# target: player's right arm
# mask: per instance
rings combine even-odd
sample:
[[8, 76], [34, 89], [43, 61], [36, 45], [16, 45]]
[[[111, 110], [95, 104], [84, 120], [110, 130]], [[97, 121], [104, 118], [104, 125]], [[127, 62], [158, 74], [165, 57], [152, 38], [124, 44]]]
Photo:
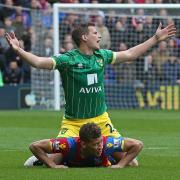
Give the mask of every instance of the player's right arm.
[[53, 60], [49, 57], [40, 57], [28, 52], [24, 51], [20, 46], [20, 44], [14, 33], [13, 32], [11, 33], [6, 33], [6, 35], [5, 36], [8, 43], [13, 50], [24, 60], [32, 66], [39, 69], [46, 69], [50, 70], [53, 69], [54, 65], [54, 64]]
[[63, 165], [59, 165], [63, 158], [63, 154], [59, 152], [58, 151], [58, 156], [56, 156], [56, 160], [52, 159], [52, 158], [47, 156], [47, 154], [50, 154], [54, 152], [54, 151], [51, 145], [52, 145], [52, 143], [50, 139], [45, 139], [43, 140], [39, 140], [41, 141], [34, 142], [31, 144], [30, 144], [29, 148], [34, 155], [42, 162], [48, 167], [51, 168], [68, 168], [68, 167]]

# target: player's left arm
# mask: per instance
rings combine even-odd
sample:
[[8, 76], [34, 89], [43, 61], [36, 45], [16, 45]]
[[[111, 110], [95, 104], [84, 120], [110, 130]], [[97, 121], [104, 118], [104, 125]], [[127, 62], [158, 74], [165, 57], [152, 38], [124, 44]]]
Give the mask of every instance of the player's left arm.
[[[45, 139], [43, 140], [39, 140], [41, 141], [34, 142], [31, 144], [30, 144], [29, 148], [34, 155], [48, 167], [51, 168], [67, 168], [67, 166], [61, 165], [57, 165], [54, 161], [54, 160], [47, 156], [47, 152], [49, 154], [53, 153], [53, 150], [50, 145], [51, 145], [51, 143], [50, 139]], [[63, 157], [63, 156], [60, 152], [58, 156], [58, 161], [61, 162]]]
[[120, 63], [134, 60], [141, 56], [142, 55], [146, 52], [151, 48], [161, 41], [165, 40], [175, 35], [176, 31], [174, 24], [170, 24], [164, 28], [162, 30], [162, 25], [160, 22], [159, 26], [156, 31], [155, 35], [150, 38], [146, 41], [125, 51], [116, 52], [116, 58], [115, 63]]
[[141, 141], [134, 139], [132, 139], [126, 138], [122, 140], [123, 142], [123, 146], [121, 145], [122, 143], [119, 143], [119, 147], [118, 146], [118, 142], [116, 146], [117, 146], [114, 152], [115, 153], [117, 153], [119, 148], [119, 152], [120, 152], [121, 149], [123, 153], [124, 152], [125, 152], [119, 159], [117, 163], [117, 164], [110, 166], [112, 168], [123, 168], [129, 165], [136, 157], [142, 149], [143, 147], [143, 145]]

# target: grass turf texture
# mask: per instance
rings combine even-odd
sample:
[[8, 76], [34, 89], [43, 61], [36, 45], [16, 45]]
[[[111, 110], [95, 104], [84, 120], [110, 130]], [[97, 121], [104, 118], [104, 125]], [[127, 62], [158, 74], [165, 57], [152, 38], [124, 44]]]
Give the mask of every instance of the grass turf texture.
[[140, 163], [140, 167], [136, 168], [115, 169], [105, 168], [80, 168], [58, 169], [50, 169], [41, 167], [31, 168], [27, 168], [23, 167], [23, 163], [31, 154], [28, 149], [28, 145], [33, 141], [45, 138], [54, 137], [57, 135], [62, 113], [56, 112], [48, 112], [44, 111], [40, 112], [36, 111], [0, 111], [0, 179], [5, 180], [14, 180], [12, 179], [21, 180], [36, 179], [40, 180], [53, 179], [72, 180], [76, 179], [81, 180], [96, 180], [94, 179], [101, 180], [110, 179], [114, 180], [118, 179], [149, 180], [166, 180], [164, 179], [171, 180], [179, 179], [180, 175], [180, 116], [180, 112], [154, 111], [115, 111], [110, 111], [110, 117], [115, 127], [121, 132], [123, 136], [136, 138], [142, 140], [144, 143], [144, 148], [138, 158]]

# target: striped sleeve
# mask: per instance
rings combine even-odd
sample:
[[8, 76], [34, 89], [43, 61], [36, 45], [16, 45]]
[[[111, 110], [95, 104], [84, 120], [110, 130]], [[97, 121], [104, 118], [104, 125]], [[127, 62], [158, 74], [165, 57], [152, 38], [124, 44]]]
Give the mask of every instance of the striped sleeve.
[[105, 64], [113, 64], [116, 60], [116, 52], [111, 51], [113, 50], [100, 49], [99, 51], [100, 53], [103, 57]]
[[52, 56], [51, 59], [53, 62], [53, 69], [52, 67], [53, 71], [56, 67], [56, 62], [54, 58]]
[[68, 66], [70, 58], [68, 55], [64, 54], [60, 54], [56, 55], [53, 55], [51, 58], [53, 62], [53, 69], [58, 69], [59, 70], [64, 68]]
[[116, 60], [117, 54], [116, 52], [113, 52], [113, 56], [111, 64], [114, 64]]

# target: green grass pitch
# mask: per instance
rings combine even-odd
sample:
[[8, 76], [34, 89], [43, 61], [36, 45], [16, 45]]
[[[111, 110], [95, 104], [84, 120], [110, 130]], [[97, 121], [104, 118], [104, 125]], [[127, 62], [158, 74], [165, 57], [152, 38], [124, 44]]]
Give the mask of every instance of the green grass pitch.
[[138, 158], [140, 164], [139, 168], [112, 169], [108, 168], [80, 168], [58, 169], [50, 169], [41, 167], [29, 168], [23, 167], [23, 163], [31, 154], [27, 146], [33, 141], [46, 138], [55, 137], [58, 132], [62, 115], [62, 112], [36, 111], [0, 111], [0, 180], [31, 180], [35, 179], [40, 180], [54, 180], [58, 179], [67, 180], [76, 180], [74, 179], [83, 180], [110, 180], [130, 179], [137, 180], [176, 180], [180, 178], [180, 112], [169, 111], [158, 111], [154, 110], [140, 111], [113, 110], [109, 111], [111, 119], [116, 129], [117, 129], [121, 132], [123, 136], [135, 138], [142, 140], [144, 144], [144, 148]]

